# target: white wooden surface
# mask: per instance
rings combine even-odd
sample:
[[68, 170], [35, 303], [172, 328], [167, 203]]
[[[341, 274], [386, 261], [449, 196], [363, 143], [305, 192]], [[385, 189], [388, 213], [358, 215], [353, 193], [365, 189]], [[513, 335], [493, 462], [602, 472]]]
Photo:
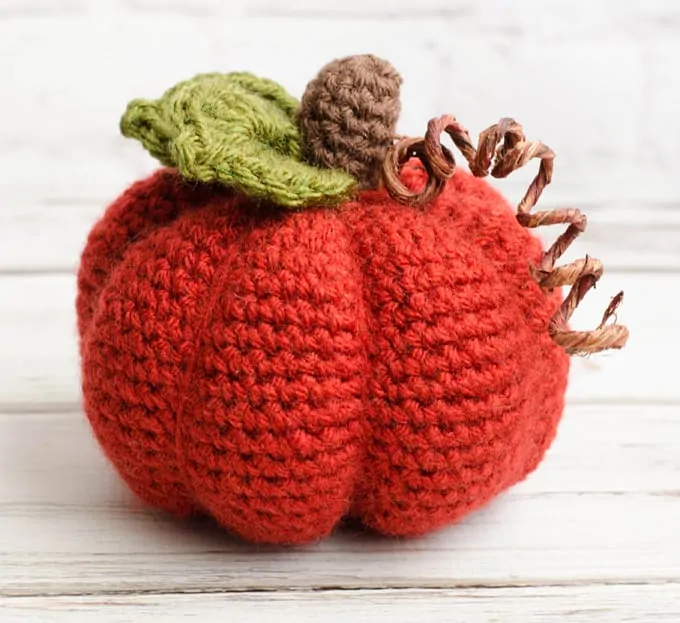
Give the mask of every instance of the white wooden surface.
[[[0, 621], [68, 622], [219, 621], [490, 621], [536, 623], [559, 621], [680, 621], [680, 384], [678, 376], [680, 255], [680, 2], [605, 0], [418, 0], [286, 0], [0, 0], [0, 445]], [[608, 270], [597, 291], [588, 296], [575, 321], [584, 326], [595, 323], [610, 295], [623, 288], [627, 295], [619, 317], [633, 332], [626, 351], [574, 361], [568, 408], [558, 436], [545, 461], [530, 478], [461, 524], [416, 541], [375, 540], [350, 527], [318, 545], [282, 551], [239, 545], [204, 523], [184, 525], [142, 507], [123, 487], [96, 447], [80, 409], [74, 311], [74, 270], [85, 235], [106, 204], [130, 182], [156, 166], [139, 147], [117, 136], [117, 120], [130, 97], [158, 95], [164, 88], [199, 71], [248, 69], [277, 79], [298, 95], [319, 66], [337, 55], [370, 51], [391, 59], [405, 77], [401, 131], [421, 134], [428, 116], [452, 111], [475, 133], [507, 114], [519, 119], [530, 137], [546, 141], [558, 154], [554, 179], [543, 205], [574, 204], [590, 214], [589, 230], [569, 257], [588, 252], [604, 259]], [[532, 171], [498, 183], [509, 196], [518, 198]]]

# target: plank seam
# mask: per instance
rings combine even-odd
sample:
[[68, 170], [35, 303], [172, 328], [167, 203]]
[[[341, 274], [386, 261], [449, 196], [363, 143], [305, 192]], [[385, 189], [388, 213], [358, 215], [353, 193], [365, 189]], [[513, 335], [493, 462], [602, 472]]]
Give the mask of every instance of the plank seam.
[[207, 587], [199, 589], [146, 589], [138, 590], [126, 589], [87, 591], [73, 591], [59, 592], [48, 591], [24, 592], [0, 591], [0, 597], [19, 600], [23, 599], [67, 597], [71, 598], [86, 597], [162, 596], [207, 594], [219, 595], [277, 593], [290, 594], [353, 593], [407, 592], [411, 591], [424, 592], [435, 592], [451, 590], [498, 590], [534, 588], [538, 589], [549, 588], [599, 587], [618, 586], [630, 587], [643, 586], [676, 586], [680, 589], [680, 579], [670, 578], [611, 580], [599, 580], [580, 579], [572, 581], [546, 582], [519, 581], [515, 582], [460, 582], [414, 585], [385, 584], [366, 587], [336, 585], [332, 584], [307, 587], [245, 587], [241, 588]]

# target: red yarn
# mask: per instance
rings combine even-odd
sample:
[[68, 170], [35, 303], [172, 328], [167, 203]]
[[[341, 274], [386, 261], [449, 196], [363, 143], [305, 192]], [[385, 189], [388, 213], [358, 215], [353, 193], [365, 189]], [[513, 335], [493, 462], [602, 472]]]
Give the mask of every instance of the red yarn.
[[[458, 169], [435, 204], [421, 210], [396, 204], [382, 191], [368, 191], [338, 210], [316, 209], [298, 213], [259, 206], [222, 188], [184, 183], [173, 171], [163, 170], [133, 185], [109, 208], [88, 237], [79, 272], [77, 310], [81, 345], [84, 407], [100, 445], [129, 487], [147, 503], [181, 516], [204, 511], [234, 533], [254, 542], [301, 543], [326, 537], [344, 516], [355, 516], [370, 528], [389, 535], [413, 536], [437, 529], [478, 508], [534, 470], [553, 439], [564, 405], [569, 359], [547, 334], [547, 322], [562, 298], [559, 292], [547, 294], [531, 279], [528, 264], [539, 260], [542, 245], [516, 222], [509, 204], [486, 183]], [[403, 175], [413, 187], [423, 183], [423, 172], [410, 164]]]

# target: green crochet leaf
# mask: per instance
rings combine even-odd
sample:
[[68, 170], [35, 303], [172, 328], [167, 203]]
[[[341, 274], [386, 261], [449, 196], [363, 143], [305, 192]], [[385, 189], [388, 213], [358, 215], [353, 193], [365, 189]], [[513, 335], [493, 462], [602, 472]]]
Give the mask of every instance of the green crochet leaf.
[[177, 168], [185, 179], [206, 182], [219, 182], [254, 198], [267, 200], [286, 207], [302, 207], [310, 205], [339, 203], [349, 195], [356, 185], [356, 180], [343, 171], [317, 168], [302, 162], [300, 136], [295, 120], [299, 103], [275, 82], [242, 72], [225, 74], [216, 73], [200, 74], [169, 89], [157, 100], [136, 99], [129, 103], [120, 123], [120, 130], [124, 136], [138, 140], [150, 154], [164, 165]]

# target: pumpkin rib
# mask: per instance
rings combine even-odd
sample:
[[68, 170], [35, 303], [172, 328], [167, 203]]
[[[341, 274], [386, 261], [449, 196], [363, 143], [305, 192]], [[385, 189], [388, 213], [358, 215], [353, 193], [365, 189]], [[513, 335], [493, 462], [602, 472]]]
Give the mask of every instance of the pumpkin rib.
[[188, 184], [174, 170], [161, 168], [142, 179], [134, 182], [110, 204], [88, 234], [80, 259], [77, 274], [77, 308], [80, 337], [83, 337], [95, 312], [99, 294], [110, 278], [113, 271], [124, 259], [129, 249], [159, 229], [167, 226], [189, 209], [204, 202], [212, 195], [213, 189]]
[[[198, 512], [182, 472], [181, 456], [176, 452], [175, 435], [184, 395], [183, 380], [195, 351], [197, 319], [203, 301], [213, 285], [214, 271], [224, 253], [210, 229], [224, 237], [230, 230], [230, 214], [197, 205], [191, 210], [187, 204], [180, 204], [185, 210], [165, 226], [149, 229], [126, 246], [125, 251], [111, 268], [111, 275], [98, 294], [97, 310], [83, 339], [82, 385], [86, 412], [98, 439], [122, 477], [136, 494], [150, 504], [184, 516]], [[182, 198], [182, 188], [176, 185], [170, 189]], [[150, 450], [150, 454], [139, 460], [143, 448]], [[182, 266], [182, 270], [169, 270], [170, 266]]]
[[[489, 262], [472, 240], [460, 237], [455, 210], [449, 213], [435, 208], [418, 211], [400, 206], [362, 205], [360, 214], [355, 214], [349, 206], [343, 214], [361, 231], [355, 231], [356, 255], [374, 263], [364, 265], [364, 290], [374, 334], [373, 343], [389, 350], [374, 353], [372, 366], [374, 382], [382, 376], [388, 384], [379, 381], [370, 395], [374, 410], [367, 474], [371, 475], [356, 498], [352, 513], [371, 528], [390, 535], [405, 536], [420, 534], [440, 527], [471, 511], [508, 486], [509, 481], [523, 477], [534, 450], [524, 440], [526, 418], [542, 426], [553, 427], [553, 418], [542, 419], [539, 412], [526, 411], [524, 394], [532, 388], [518, 390], [521, 380], [516, 369], [526, 369], [533, 349], [521, 346], [520, 338], [528, 339], [520, 307], [520, 298], [511, 282]], [[457, 343], [455, 362], [436, 364], [432, 383], [438, 384], [449, 365], [460, 375], [461, 355], [469, 348], [471, 372], [486, 357], [479, 381], [467, 391], [457, 388], [437, 402], [462, 436], [457, 446], [447, 451], [445, 438], [431, 422], [441, 420], [431, 412], [429, 398], [421, 405], [417, 393], [400, 401], [390, 388], [422, 386], [427, 392], [427, 372], [417, 366], [410, 375], [394, 377], [389, 365], [403, 366], [414, 353], [408, 331], [419, 314], [426, 314], [428, 331], [446, 319], [455, 324], [465, 318], [456, 313], [457, 298], [472, 278], [476, 291], [495, 292], [488, 300], [470, 293], [465, 295], [479, 313], [466, 319], [468, 338]], [[409, 308], [409, 300], [390, 298], [403, 289], [411, 299], [418, 290], [413, 276], [397, 289], [391, 285], [411, 262], [419, 271], [427, 270], [428, 262], [458, 261], [420, 281], [424, 283], [438, 277], [441, 281], [429, 286], [422, 300], [432, 307], [437, 294], [448, 297], [449, 318]], [[506, 355], [493, 353], [488, 346], [490, 337], [496, 333]], [[483, 316], [502, 323], [497, 331], [477, 325]], [[395, 331], [404, 346], [384, 340], [385, 327]], [[413, 238], [409, 244], [419, 246], [415, 252], [400, 233], [410, 236], [415, 232], [427, 233], [427, 238]], [[426, 356], [431, 359], [438, 356], [436, 345], [430, 343]], [[424, 429], [411, 419], [418, 413], [428, 423]], [[505, 383], [494, 390], [488, 379], [502, 379], [505, 374]], [[373, 279], [383, 273], [385, 288], [393, 288], [394, 295]], [[446, 190], [452, 203], [457, 201], [455, 188]], [[402, 354], [386, 355], [395, 348], [403, 348]], [[441, 440], [441, 446], [425, 441], [434, 437]], [[514, 407], [497, 410], [510, 399]], [[484, 454], [480, 454], [479, 438], [484, 438]], [[387, 311], [380, 313], [376, 296]], [[448, 250], [442, 249], [443, 240], [449, 240]], [[475, 333], [485, 337], [475, 342]], [[508, 342], [510, 331], [517, 336]], [[466, 406], [462, 396], [471, 397]]]
[[[364, 327], [356, 312], [357, 274], [344, 225], [331, 212], [292, 213], [276, 220], [256, 219], [233, 246], [223, 270], [231, 277], [223, 287], [216, 285], [217, 299], [211, 325], [200, 347], [204, 378], [193, 375], [196, 401], [190, 435], [183, 435], [183, 452], [197, 502], [230, 531], [250, 541], [297, 543], [321, 538], [335, 528], [347, 510], [360, 471], [363, 448], [363, 399], [366, 365]], [[279, 346], [298, 330], [290, 314], [299, 312], [305, 329], [306, 349], [285, 353]], [[249, 329], [264, 322], [277, 328], [270, 340], [257, 338]], [[273, 368], [278, 374], [278, 385], [263, 385], [263, 374], [269, 375]], [[276, 488], [291, 495], [272, 495]], [[333, 343], [342, 339], [338, 353]], [[334, 385], [319, 383], [332, 378]], [[329, 341], [322, 338], [331, 328]], [[322, 330], [316, 342], [316, 327]], [[321, 354], [310, 357], [310, 350]], [[277, 516], [276, 522], [264, 518]]]

